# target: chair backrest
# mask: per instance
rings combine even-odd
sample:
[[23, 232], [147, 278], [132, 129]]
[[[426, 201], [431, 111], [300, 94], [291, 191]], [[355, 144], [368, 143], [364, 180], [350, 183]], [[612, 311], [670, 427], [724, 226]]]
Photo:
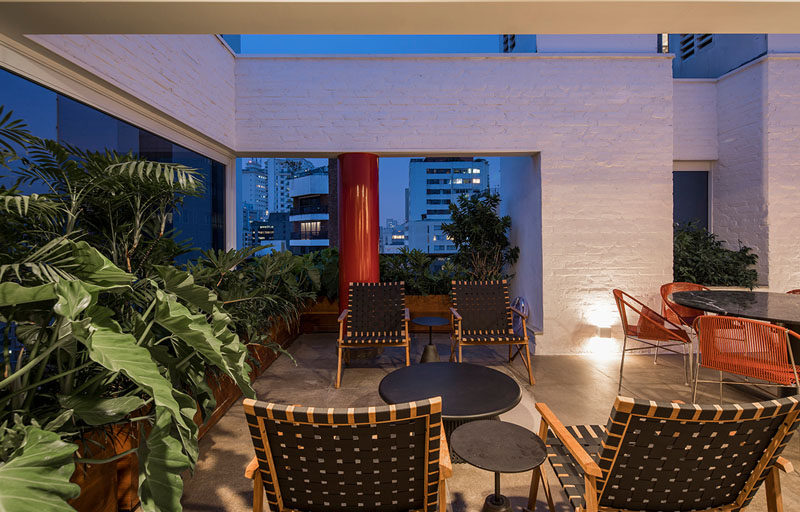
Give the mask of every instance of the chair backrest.
[[507, 280], [495, 280], [493, 281], [452, 281], [451, 296], [452, 305], [462, 317], [462, 333], [467, 334], [513, 334], [513, 324]]
[[800, 423], [800, 395], [792, 397], [757, 403], [721, 405], [676, 404], [618, 397], [612, 410], [599, 456], [602, 477], [597, 481], [599, 505], [627, 510], [703, 510], [735, 504], [734, 511], [748, 505]]
[[692, 291], [709, 291], [708, 287], [696, 283], [680, 282], [675, 282], [662, 285], [660, 291], [662, 299], [662, 315], [672, 323], [692, 326], [695, 318], [705, 314], [704, 311], [680, 305], [668, 298], [673, 292]]
[[613, 293], [620, 316], [621, 322], [626, 335], [639, 338], [658, 340], [672, 340], [684, 342], [690, 341], [688, 335], [679, 327], [659, 314], [639, 300], [629, 294], [618, 289], [614, 289]]
[[796, 294], [800, 295], [800, 289], [794, 289], [787, 292], [789, 294]]
[[798, 336], [785, 328], [761, 321], [725, 316], [703, 316], [695, 320], [695, 329], [698, 334], [699, 346], [701, 356], [700, 363], [702, 367], [723, 371], [784, 385], [794, 385], [795, 373], [789, 350], [789, 335]]
[[377, 283], [358, 283], [350, 282], [349, 287], [347, 329], [347, 336], [379, 336], [383, 335], [394, 336], [404, 335], [404, 321], [405, 299], [403, 282]]
[[307, 512], [336, 511], [436, 511], [438, 504], [439, 468], [439, 448], [441, 437], [441, 397], [396, 405], [362, 408], [320, 408], [280, 405], [248, 399], [244, 400], [244, 407], [270, 510], [280, 512], [286, 510]]

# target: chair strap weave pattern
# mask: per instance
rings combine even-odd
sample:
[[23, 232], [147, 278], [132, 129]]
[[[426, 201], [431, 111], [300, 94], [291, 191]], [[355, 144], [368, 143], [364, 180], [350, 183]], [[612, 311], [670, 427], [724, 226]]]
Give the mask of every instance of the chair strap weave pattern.
[[513, 334], [513, 323], [507, 281], [502, 279], [497, 281], [453, 281], [451, 293], [452, 307], [458, 311], [462, 318], [462, 332], [463, 336], [474, 335], [486, 335]]

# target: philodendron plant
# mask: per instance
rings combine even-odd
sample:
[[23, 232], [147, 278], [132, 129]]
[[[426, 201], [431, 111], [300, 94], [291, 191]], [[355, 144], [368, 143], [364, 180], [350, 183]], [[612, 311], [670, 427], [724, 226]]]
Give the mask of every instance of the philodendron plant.
[[198, 454], [196, 412], [210, 413], [216, 406], [205, 376], [208, 367], [234, 380], [246, 396], [253, 397], [246, 364], [247, 350], [231, 326], [232, 319], [214, 292], [195, 283], [192, 275], [171, 265], [172, 257], [181, 250], [168, 231], [168, 218], [185, 196], [196, 195], [202, 186], [196, 172], [184, 166], [141, 161], [130, 155], [86, 152], [34, 137], [0, 108], [0, 164], [23, 182], [35, 182], [49, 190], [45, 195], [23, 195], [17, 187], [0, 188], [0, 208], [4, 221], [0, 227], [0, 383], [0, 510], [29, 511], [72, 510], [66, 501], [79, 495], [79, 487], [69, 482], [77, 461], [92, 449], [79, 450], [85, 432], [121, 422], [138, 425], [139, 494], [143, 511], [180, 511], [181, 472], [194, 467]]

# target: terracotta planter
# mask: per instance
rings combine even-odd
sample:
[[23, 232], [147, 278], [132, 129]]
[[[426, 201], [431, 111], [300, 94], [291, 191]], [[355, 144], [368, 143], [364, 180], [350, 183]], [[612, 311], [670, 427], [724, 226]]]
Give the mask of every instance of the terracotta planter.
[[[300, 328], [301, 333], [327, 332], [334, 333], [338, 332], [338, 301], [330, 301], [325, 298], [317, 302], [301, 315]], [[412, 319], [421, 316], [437, 316], [449, 318], [450, 297], [446, 295], [406, 295], [406, 305], [409, 309]], [[410, 329], [412, 333], [428, 333], [428, 328], [411, 324]], [[433, 328], [436, 333], [445, 333], [450, 331], [450, 325]]]

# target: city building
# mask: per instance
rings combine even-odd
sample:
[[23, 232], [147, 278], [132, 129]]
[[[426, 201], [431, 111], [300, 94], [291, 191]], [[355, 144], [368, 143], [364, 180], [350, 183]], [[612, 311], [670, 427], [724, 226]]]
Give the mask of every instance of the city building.
[[292, 199], [290, 195], [290, 181], [296, 174], [313, 169], [315, 167], [313, 163], [306, 159], [290, 158], [269, 158], [265, 159], [265, 167], [270, 185], [268, 193], [268, 208], [270, 212], [288, 212], [292, 206]]
[[297, 254], [303, 254], [329, 246], [328, 231], [329, 218], [328, 169], [327, 165], [315, 168], [296, 172], [289, 182], [289, 195], [292, 200], [292, 206], [290, 210], [288, 219], [291, 224], [292, 230], [289, 245], [291, 251]]
[[385, 225], [380, 230], [380, 252], [383, 254], [399, 253], [403, 248], [408, 248], [407, 237], [407, 224], [394, 219], [386, 219]]
[[441, 225], [450, 221], [449, 205], [457, 202], [459, 197], [478, 193], [489, 189], [489, 164], [487, 160], [478, 158], [462, 158], [429, 157], [411, 159], [409, 166], [408, 219], [408, 248], [430, 253], [442, 254], [455, 252], [455, 246], [442, 231]]

